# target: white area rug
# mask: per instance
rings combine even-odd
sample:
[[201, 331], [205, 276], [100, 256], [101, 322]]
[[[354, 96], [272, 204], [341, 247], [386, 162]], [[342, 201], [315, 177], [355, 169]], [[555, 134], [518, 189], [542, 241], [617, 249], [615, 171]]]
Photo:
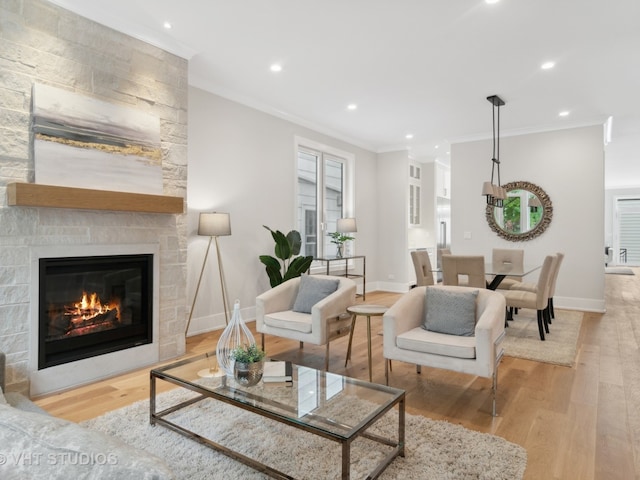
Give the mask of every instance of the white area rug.
[[[257, 416], [220, 402], [204, 400], [171, 415], [172, 420], [216, 441], [262, 461], [296, 478], [314, 480], [340, 479], [340, 444]], [[461, 479], [512, 480], [522, 478], [526, 467], [526, 450], [497, 436], [472, 431], [457, 425], [406, 414], [406, 457], [396, 459], [379, 478], [389, 480]], [[149, 426], [149, 401], [143, 401], [85, 422], [85, 426], [119, 437], [126, 442], [146, 450], [164, 459], [174, 471], [177, 479], [201, 480], [208, 479], [240, 480], [263, 479], [268, 477], [248, 467], [162, 426]], [[384, 446], [359, 438], [352, 445], [351, 478], [364, 478], [382, 457], [380, 450]], [[397, 411], [393, 410], [380, 420], [374, 431], [394, 438], [397, 433]], [[177, 389], [159, 396], [159, 409], [165, 408], [191, 393]]]
[[634, 271], [630, 268], [626, 267], [605, 267], [605, 273], [609, 274], [630, 275], [635, 275]]
[[514, 315], [514, 321], [509, 321], [504, 342], [505, 355], [515, 357], [572, 367], [575, 363], [577, 348], [577, 342], [583, 316], [582, 312], [566, 310], [560, 310], [556, 308], [555, 313], [556, 318], [552, 320], [553, 324], [549, 325], [550, 333], [545, 335], [545, 341], [540, 340], [537, 322], [536, 312], [528, 309], [521, 309], [519, 313]]

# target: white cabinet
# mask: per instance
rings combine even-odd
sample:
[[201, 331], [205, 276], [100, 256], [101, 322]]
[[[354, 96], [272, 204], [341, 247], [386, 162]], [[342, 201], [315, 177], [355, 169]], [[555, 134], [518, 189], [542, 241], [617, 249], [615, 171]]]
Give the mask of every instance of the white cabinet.
[[436, 166], [435, 177], [435, 188], [437, 197], [450, 198], [450, 167], [444, 165], [436, 161], [435, 168]]
[[420, 166], [413, 164], [409, 164], [409, 225], [412, 226], [417, 226], [421, 225], [421, 207], [422, 197], [421, 188], [422, 177], [421, 173], [422, 171]]

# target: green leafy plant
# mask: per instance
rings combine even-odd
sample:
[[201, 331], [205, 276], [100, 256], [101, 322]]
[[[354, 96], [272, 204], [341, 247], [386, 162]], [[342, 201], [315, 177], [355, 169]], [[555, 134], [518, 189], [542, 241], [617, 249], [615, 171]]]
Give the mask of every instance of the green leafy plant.
[[298, 277], [303, 273], [308, 270], [313, 260], [313, 256], [298, 256], [300, 252], [302, 243], [300, 233], [295, 230], [290, 231], [286, 236], [279, 230], [275, 231], [266, 226], [263, 227], [270, 231], [275, 242], [275, 257], [268, 255], [263, 255], [259, 256], [260, 261], [265, 265], [267, 273], [269, 277], [271, 287], [274, 287], [292, 278]]
[[333, 243], [339, 246], [344, 244], [346, 241], [353, 240], [356, 238], [343, 233], [337, 232], [332, 232], [328, 234], [331, 239], [331, 243]]
[[236, 347], [232, 350], [230, 355], [232, 359], [239, 363], [254, 363], [259, 362], [263, 360], [265, 356], [265, 352], [259, 347], [255, 344], [248, 345], [240, 345]]

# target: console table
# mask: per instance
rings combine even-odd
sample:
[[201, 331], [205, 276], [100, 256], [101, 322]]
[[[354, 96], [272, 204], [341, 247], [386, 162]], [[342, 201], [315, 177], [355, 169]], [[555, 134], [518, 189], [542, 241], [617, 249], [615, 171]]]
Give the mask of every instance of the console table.
[[[344, 276], [348, 278], [362, 278], [363, 281], [362, 286], [362, 295], [363, 300], [366, 300], [366, 257], [363, 255], [354, 255], [352, 256], [327, 256], [313, 259], [315, 260], [326, 263], [326, 275], [330, 275], [331, 268], [331, 263], [334, 262], [344, 261], [344, 273], [333, 273], [336, 275]], [[362, 268], [361, 273], [349, 273], [349, 261], [353, 260], [353, 264], [355, 265], [359, 259], [362, 260]]]

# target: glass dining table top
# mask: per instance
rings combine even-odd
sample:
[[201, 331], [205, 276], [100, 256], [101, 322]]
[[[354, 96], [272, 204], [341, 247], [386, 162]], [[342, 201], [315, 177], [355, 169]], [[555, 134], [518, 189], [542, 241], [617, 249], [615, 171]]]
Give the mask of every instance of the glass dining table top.
[[520, 265], [504, 262], [489, 262], [485, 264], [485, 274], [490, 275], [505, 275], [522, 277], [535, 271], [542, 266], [539, 264], [530, 264]]
[[[518, 265], [510, 263], [499, 263], [487, 262], [485, 265], [485, 275], [506, 275], [519, 277], [523, 277], [541, 268], [541, 264], [532, 264]], [[430, 270], [431, 272], [442, 273], [442, 268], [440, 267]]]

